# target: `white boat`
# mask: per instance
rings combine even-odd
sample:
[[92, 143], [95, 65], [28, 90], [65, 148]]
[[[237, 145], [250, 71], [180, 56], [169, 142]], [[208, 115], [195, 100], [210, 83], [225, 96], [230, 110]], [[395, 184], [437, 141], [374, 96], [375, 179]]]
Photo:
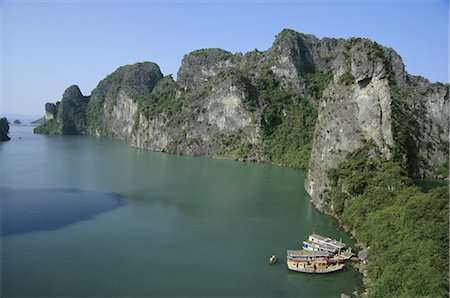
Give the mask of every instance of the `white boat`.
[[303, 241], [303, 249], [307, 250], [318, 251], [326, 251], [332, 253], [336, 253], [338, 252], [338, 248], [334, 247], [334, 246], [322, 243], [319, 243], [311, 241]]
[[346, 244], [336, 240], [313, 233], [313, 234], [310, 235], [308, 239], [311, 242], [313, 242], [318, 244], [330, 246], [336, 248], [337, 250], [346, 248]]

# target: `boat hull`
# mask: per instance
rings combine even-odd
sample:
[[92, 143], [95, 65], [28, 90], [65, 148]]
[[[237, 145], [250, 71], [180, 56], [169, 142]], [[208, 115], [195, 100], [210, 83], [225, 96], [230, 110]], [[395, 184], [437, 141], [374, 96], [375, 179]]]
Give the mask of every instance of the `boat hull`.
[[330, 273], [342, 270], [344, 269], [344, 264], [342, 263], [330, 264], [319, 264], [302, 262], [290, 261], [288, 259], [287, 264], [288, 269], [297, 272], [313, 274], [323, 274]]

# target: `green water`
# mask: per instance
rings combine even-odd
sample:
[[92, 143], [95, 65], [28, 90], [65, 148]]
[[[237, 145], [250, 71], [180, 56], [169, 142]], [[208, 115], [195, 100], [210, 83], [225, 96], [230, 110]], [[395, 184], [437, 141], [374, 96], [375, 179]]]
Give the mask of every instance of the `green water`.
[[[346, 271], [325, 275], [310, 275], [288, 271], [284, 260], [287, 249], [297, 249], [315, 226], [317, 232], [352, 243], [331, 218], [317, 212], [309, 202], [303, 187], [303, 173], [291, 169], [264, 164], [253, 164], [189, 157], [182, 157], [134, 149], [125, 142], [78, 136], [49, 136], [33, 135], [30, 128], [12, 127], [11, 141], [0, 144], [1, 186], [3, 195], [2, 213], [7, 215], [8, 230], [1, 236], [1, 296], [195, 296], [258, 296], [337, 297], [343, 292], [349, 293], [360, 288], [361, 276], [348, 265]], [[268, 265], [268, 257], [275, 253], [281, 261], [275, 265]]]

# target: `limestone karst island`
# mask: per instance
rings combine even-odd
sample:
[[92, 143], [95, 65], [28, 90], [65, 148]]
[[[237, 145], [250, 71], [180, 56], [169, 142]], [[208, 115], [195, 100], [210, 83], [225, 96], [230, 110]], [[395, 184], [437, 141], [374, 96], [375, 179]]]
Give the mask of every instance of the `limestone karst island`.
[[[88, 146], [94, 150], [99, 142], [120, 141], [122, 155], [105, 148], [103, 159], [110, 153], [121, 166], [117, 175], [129, 175], [116, 180], [102, 178], [101, 191], [121, 192], [117, 185], [136, 182], [156, 183], [168, 172], [176, 176], [175, 190], [189, 184], [187, 176], [207, 178], [222, 172], [213, 170], [218, 162], [227, 172], [232, 167], [256, 166], [235, 184], [218, 175], [213, 182], [198, 185], [192, 193], [193, 198], [203, 197], [203, 187], [217, 183], [244, 196], [263, 186], [268, 199], [262, 203], [239, 204], [235, 194], [222, 198], [229, 203], [212, 203], [212, 199], [202, 199], [202, 204], [221, 211], [207, 220], [200, 215], [191, 221], [183, 221], [193, 209], [192, 205], [155, 187], [150, 190], [159, 209], [177, 206], [165, 217], [197, 231], [215, 228], [202, 248], [191, 248], [190, 244], [177, 251], [177, 241], [158, 248], [172, 253], [162, 260], [175, 271], [182, 270], [186, 280], [173, 281], [182, 289], [185, 283], [188, 295], [213, 295], [207, 286], [225, 280], [236, 283], [235, 293], [232, 285], [218, 287], [226, 295], [265, 296], [255, 284], [252, 291], [240, 287], [232, 274], [238, 274], [241, 281], [263, 272], [284, 277], [272, 285], [269, 278], [264, 283], [273, 290], [270, 296], [295, 296], [296, 290], [283, 290], [302, 284], [301, 296], [334, 296], [333, 292], [318, 292], [349, 281], [356, 281], [338, 290], [345, 297], [449, 297], [449, 208], [448, 192], [449, 158], [449, 83], [432, 83], [425, 78], [407, 73], [401, 57], [392, 49], [365, 38], [338, 39], [318, 37], [286, 29], [279, 33], [269, 50], [233, 53], [217, 48], [195, 50], [185, 55], [176, 76], [164, 75], [156, 62], [143, 62], [122, 66], [102, 80], [89, 95], [84, 95], [75, 84], [67, 88], [59, 102], [45, 104], [45, 121], [33, 130], [35, 134], [70, 135], [64, 148], [78, 148], [77, 142], [98, 142]], [[143, 155], [164, 152], [164, 164], [178, 163], [173, 173], [165, 168], [158, 174], [148, 176], [144, 170], [135, 175], [130, 165]], [[277, 212], [283, 198], [282, 192], [291, 188], [298, 194], [308, 192], [307, 203], [315, 208], [304, 214], [292, 206]], [[280, 178], [273, 185], [283, 185], [282, 190], [273, 190], [271, 175], [257, 183], [251, 178], [266, 165]], [[203, 270], [204, 287], [191, 289], [195, 281], [186, 276], [197, 266]], [[273, 226], [286, 221], [284, 232], [259, 231], [260, 224], [259, 215]], [[124, 196], [133, 198], [133, 204], [142, 204], [146, 192], [126, 188]], [[198, 241], [195, 234], [176, 232], [172, 238], [191, 243]], [[153, 225], [146, 230], [157, 234], [154, 239], [164, 239], [168, 224], [158, 230]], [[163, 281], [153, 286], [155, 295], [166, 295]], [[295, 222], [299, 217], [309, 223], [301, 234]], [[147, 268], [166, 268], [149, 256]], [[188, 256], [194, 251], [204, 256], [196, 263], [190, 262]], [[241, 251], [219, 248], [221, 242], [240, 247]], [[82, 181], [102, 176], [93, 173], [76, 179]], [[200, 165], [203, 159], [188, 159], [193, 156], [209, 157], [208, 164]], [[98, 165], [114, 173], [112, 162]], [[91, 159], [90, 153], [85, 153], [75, 164]], [[290, 179], [299, 170], [305, 172], [304, 178]], [[246, 219], [241, 222], [239, 213], [246, 208]], [[154, 155], [146, 155], [145, 160], [135, 164], [150, 162]], [[220, 216], [227, 210], [233, 210], [227, 218]], [[235, 163], [216, 159], [244, 161], [249, 163]], [[279, 248], [276, 243], [291, 241]], [[182, 162], [176, 155], [188, 156]], [[322, 283], [319, 287], [311, 287], [315, 282]], [[146, 262], [144, 257], [132, 262]], [[117, 291], [118, 296], [130, 293]], [[183, 293], [168, 291], [175, 296]], [[320, 217], [323, 225], [314, 221]], [[257, 247], [266, 249], [260, 254]], [[58, 138], [46, 137], [53, 142]]]

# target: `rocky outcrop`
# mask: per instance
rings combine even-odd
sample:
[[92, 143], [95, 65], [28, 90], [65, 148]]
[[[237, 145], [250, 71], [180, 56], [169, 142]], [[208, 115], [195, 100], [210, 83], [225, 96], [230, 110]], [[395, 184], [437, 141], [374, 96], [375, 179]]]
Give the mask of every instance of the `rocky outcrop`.
[[449, 143], [449, 86], [439, 83], [431, 83], [427, 80], [421, 77], [407, 76], [410, 85], [405, 89], [410, 95], [410, 99], [402, 112], [407, 115], [410, 120], [410, 127], [415, 128], [408, 131], [407, 147], [404, 151], [405, 158], [409, 163], [409, 171], [411, 176], [426, 177], [430, 177], [442, 179], [448, 177], [449, 159], [448, 153]]
[[[243, 90], [235, 85], [233, 79], [227, 78], [222, 79], [215, 77], [205, 80], [209, 83], [199, 87], [199, 83], [212, 73], [205, 70], [206, 68], [197, 67], [197, 72], [193, 71], [189, 79], [183, 78], [184, 88], [177, 83], [173, 81], [171, 77], [166, 77], [157, 84], [151, 97], [153, 102], [147, 109], [139, 113], [138, 121], [132, 139], [132, 145], [140, 148], [186, 155], [195, 155], [221, 157], [228, 157], [225, 155], [243, 144], [256, 145], [259, 140], [259, 134], [256, 113], [248, 111], [244, 106], [247, 99]], [[180, 70], [182, 76], [185, 71], [182, 66]], [[206, 51], [202, 52], [207, 56], [212, 55]], [[192, 57], [188, 56], [184, 59], [189, 61]], [[217, 71], [221, 71], [220, 67], [215, 66]], [[202, 59], [195, 53], [196, 59]], [[184, 61], [183, 65], [190, 65]]]
[[88, 134], [126, 140], [131, 139], [132, 131], [136, 112], [140, 105], [145, 105], [146, 101], [157, 82], [162, 78], [162, 74], [158, 65], [151, 62], [145, 62], [121, 67], [101, 81], [92, 92], [91, 99], [87, 108]]
[[324, 201], [320, 196], [329, 186], [328, 171], [338, 166], [346, 157], [350, 153], [372, 140], [386, 158], [391, 158], [391, 148], [395, 145], [392, 133], [392, 111], [391, 107], [392, 101], [387, 73], [384, 63], [384, 56], [373, 52], [383, 49], [375, 48], [369, 40], [362, 40], [355, 43], [350, 41], [346, 51], [339, 54], [334, 61], [333, 70], [333, 79], [325, 90], [322, 100], [319, 104], [318, 120], [316, 126], [314, 143], [305, 187], [318, 209], [323, 210]]
[[59, 105], [59, 102], [56, 103], [46, 103], [45, 106], [45, 114], [44, 119], [47, 121], [57, 118], [56, 117]]
[[212, 78], [216, 77], [221, 72], [226, 71], [236, 66], [234, 54], [217, 48], [205, 49], [193, 51], [184, 57], [177, 75], [177, 83], [181, 86], [187, 88], [197, 88], [203, 86]]
[[9, 135], [8, 137], [9, 129], [9, 123], [7, 119], [7, 118], [2, 117], [4, 118], [0, 118], [0, 141], [9, 141], [10, 139]]
[[46, 103], [45, 108], [45, 121], [39, 126], [34, 129], [34, 133], [39, 133], [59, 135], [80, 135], [86, 133], [86, 110], [89, 100], [89, 96], [83, 96], [78, 86], [72, 85], [66, 89], [60, 102], [52, 103]]
[[61, 134], [64, 135], [75, 135], [84, 134], [86, 129], [86, 119], [85, 115], [86, 108], [90, 97], [83, 96], [78, 86], [73, 85], [66, 89], [64, 93], [61, 101], [59, 105], [56, 119], [60, 126]]
[[[328, 38], [323, 39], [289, 30], [282, 30], [269, 50], [235, 54], [219, 49], [202, 49], [190, 53], [183, 58], [176, 82], [169, 76], [163, 77], [158, 66], [150, 61], [121, 67], [101, 81], [93, 91], [85, 109], [85, 122], [64, 120], [82, 115], [67, 112], [66, 102], [46, 105], [46, 122], [36, 131], [65, 133], [71, 131], [92, 135], [128, 140], [136, 147], [179, 154], [208, 156], [244, 160], [270, 161], [286, 165], [307, 168], [308, 174], [304, 185], [318, 209], [324, 210], [324, 193], [330, 186], [328, 175], [329, 170], [337, 167], [348, 155], [368, 143], [373, 143], [383, 158], [396, 160], [402, 163], [411, 176], [448, 177], [448, 134], [449, 118], [448, 85], [431, 83], [425, 79], [407, 74], [401, 58], [395, 51], [366, 39], [354, 38], [348, 40]], [[72, 89], [70, 99], [83, 97]], [[64, 130], [60, 123], [66, 123]]]

